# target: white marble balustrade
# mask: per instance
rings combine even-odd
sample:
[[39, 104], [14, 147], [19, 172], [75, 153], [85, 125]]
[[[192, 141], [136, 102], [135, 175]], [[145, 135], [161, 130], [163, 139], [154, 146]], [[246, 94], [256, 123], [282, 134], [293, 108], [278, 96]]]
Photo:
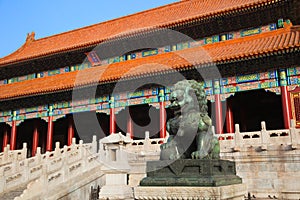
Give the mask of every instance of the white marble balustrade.
[[261, 130], [252, 132], [240, 132], [239, 126], [237, 123], [235, 126], [235, 133], [217, 135], [220, 140], [221, 152], [240, 151], [246, 151], [250, 147], [256, 148], [262, 150], [267, 150], [271, 146], [284, 146], [288, 149], [293, 149], [300, 148], [300, 129], [295, 128], [295, 120], [291, 120], [291, 129], [273, 130], [266, 130], [266, 122], [261, 122]]
[[[93, 162], [99, 157], [97, 150], [97, 142], [96, 137], [93, 137], [93, 142], [88, 144], [83, 145], [83, 141], [80, 141], [77, 145], [74, 138], [72, 145], [63, 147], [65, 148], [59, 148], [60, 145], [58, 141], [54, 151], [41, 154], [41, 150], [38, 146], [36, 156], [30, 158], [26, 158], [27, 149], [25, 144], [22, 150], [4, 152], [4, 153], [11, 152], [15, 159], [11, 159], [8, 163], [0, 167], [0, 193], [7, 191], [22, 184], [26, 184], [32, 181], [39, 179], [44, 181], [44, 185], [56, 185], [53, 183], [59, 183], [75, 176], [84, 170], [87, 170], [93, 166]], [[15, 156], [19, 154], [19, 158]]]
[[27, 154], [27, 144], [25, 143], [23, 143], [23, 148], [20, 150], [10, 150], [10, 145], [7, 145], [4, 149], [4, 151], [0, 153], [0, 167], [11, 163], [14, 161], [19, 160], [24, 160], [26, 158]]

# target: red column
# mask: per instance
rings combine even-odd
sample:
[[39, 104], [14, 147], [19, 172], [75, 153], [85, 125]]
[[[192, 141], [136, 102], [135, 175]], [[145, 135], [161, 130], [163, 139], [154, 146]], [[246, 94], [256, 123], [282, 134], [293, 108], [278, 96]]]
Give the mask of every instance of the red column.
[[74, 127], [73, 118], [70, 114], [70, 116], [68, 116], [68, 145], [69, 147], [72, 143], [72, 139], [74, 136]]
[[226, 118], [226, 129], [227, 133], [234, 133], [234, 122], [233, 117], [232, 106], [230, 102], [227, 102]]
[[14, 119], [12, 122], [11, 134], [10, 143], [10, 148], [11, 150], [15, 150], [16, 149], [16, 145], [17, 129], [16, 122]]
[[115, 117], [115, 110], [113, 106], [111, 109], [110, 107], [110, 134], [112, 134], [116, 132], [116, 128]]
[[32, 149], [32, 156], [35, 156], [38, 145], [39, 137], [38, 127], [39, 125], [39, 121], [36, 119], [34, 122], [34, 129], [33, 134]]
[[159, 103], [160, 107], [160, 138], [165, 138], [166, 136], [166, 117], [165, 102], [163, 101]]
[[284, 124], [285, 129], [289, 129], [290, 127], [291, 114], [291, 110], [290, 95], [288, 91], [288, 87], [286, 86], [281, 86], [281, 92], [282, 108], [283, 112]]
[[220, 94], [216, 94], [215, 97], [215, 106], [216, 122], [216, 133], [218, 134], [222, 134], [223, 132], [222, 114], [222, 105], [220, 97]]
[[47, 136], [46, 151], [52, 151], [53, 135], [53, 116], [49, 116], [48, 119], [48, 123]]
[[8, 138], [9, 140], [8, 135], [8, 130], [7, 126], [4, 126], [3, 139], [2, 151], [4, 151], [4, 148], [7, 146], [8, 142]]
[[127, 133], [129, 133], [131, 138], [135, 137], [134, 136], [133, 133], [133, 123], [131, 117], [129, 112], [128, 116], [127, 120], [128, 118], [127, 123]]

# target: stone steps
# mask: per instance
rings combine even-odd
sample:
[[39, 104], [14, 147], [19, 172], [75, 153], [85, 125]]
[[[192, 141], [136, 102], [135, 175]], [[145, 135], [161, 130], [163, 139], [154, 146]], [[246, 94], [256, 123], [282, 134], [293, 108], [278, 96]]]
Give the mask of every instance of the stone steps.
[[0, 194], [0, 200], [14, 200], [14, 198], [20, 196], [26, 188], [28, 186], [25, 184], [26, 185], [21, 185], [14, 189], [10, 191], [5, 192], [5, 193]]

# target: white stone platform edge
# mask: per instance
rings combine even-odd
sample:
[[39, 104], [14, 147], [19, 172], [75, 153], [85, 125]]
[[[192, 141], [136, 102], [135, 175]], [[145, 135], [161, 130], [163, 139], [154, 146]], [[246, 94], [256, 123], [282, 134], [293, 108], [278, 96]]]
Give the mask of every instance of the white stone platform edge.
[[155, 199], [168, 200], [170, 199], [175, 200], [180, 200], [184, 199], [195, 200], [223, 200], [227, 199], [228, 200], [244, 200], [244, 197], [247, 193], [245, 184], [236, 184], [232, 185], [223, 186], [215, 187], [177, 187], [179, 186], [173, 187], [165, 187], [139, 186], [134, 188], [134, 198], [137, 200], [157, 200]]

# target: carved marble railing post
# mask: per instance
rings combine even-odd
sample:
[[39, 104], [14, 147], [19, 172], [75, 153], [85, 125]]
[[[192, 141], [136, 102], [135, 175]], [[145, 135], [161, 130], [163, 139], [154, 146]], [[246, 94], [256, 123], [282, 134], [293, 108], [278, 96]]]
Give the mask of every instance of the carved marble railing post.
[[3, 156], [3, 163], [7, 162], [8, 158], [9, 150], [10, 148], [8, 144], [4, 149]]
[[[2, 193], [4, 191], [5, 187], [5, 181], [4, 174], [4, 170], [3, 166], [0, 170], [0, 178], [1, 176], [0, 181], [0, 193]], [[6, 146], [5, 148], [7, 148]]]
[[268, 146], [270, 136], [269, 135], [266, 129], [266, 125], [265, 121], [262, 121], [261, 124], [261, 136], [260, 134], [261, 140], [261, 150], [267, 150], [267, 144]]
[[60, 142], [56, 142], [55, 145], [54, 153], [55, 157], [59, 157], [61, 154], [60, 146]]
[[[42, 166], [42, 173], [40, 179], [40, 184], [44, 186], [43, 187], [44, 191], [47, 191], [48, 189], [48, 179], [47, 166], [48, 165], [44, 164]], [[45, 153], [46, 155], [49, 154], [48, 151]], [[48, 157], [47, 155], [46, 157]]]
[[97, 153], [97, 136], [95, 135], [93, 135], [92, 144], [92, 152], [90, 153], [94, 154]]
[[76, 145], [76, 138], [72, 138], [72, 142], [71, 147], [77, 146]]
[[35, 157], [38, 163], [42, 162], [41, 161], [41, 147], [37, 147], [36, 152], [36, 153]]
[[243, 139], [241, 133], [240, 134], [240, 129], [239, 124], [235, 124], [235, 134], [234, 139], [235, 145], [233, 149], [235, 151], [239, 151], [241, 150], [241, 146], [242, 140]]
[[293, 118], [291, 121], [290, 133], [291, 141], [291, 145], [292, 149], [296, 149], [300, 143], [299, 138], [300, 140], [299, 133], [297, 131], [296, 126], [296, 122]]
[[86, 158], [90, 155], [87, 155], [92, 153], [83, 148], [83, 140], [80, 140], [79, 143], [80, 156], [83, 161], [83, 168], [84, 170], [87, 165], [87, 160]]
[[99, 143], [99, 146], [98, 153], [100, 153], [100, 156], [104, 156], [105, 148], [104, 150], [104, 145], [101, 141], [100, 139], [98, 143]]
[[22, 182], [24, 183], [28, 182], [29, 178], [29, 172], [30, 174], [28, 163], [28, 159], [26, 159], [23, 161], [23, 165], [22, 168], [23, 168], [21, 172], [23, 174], [22, 177], [23, 181]]
[[151, 143], [150, 138], [149, 131], [146, 131], [145, 133], [144, 148], [145, 153], [146, 152], [150, 150]]
[[22, 154], [21, 160], [22, 159], [26, 159], [27, 157], [27, 143], [23, 143]]
[[62, 156], [63, 154], [63, 179], [65, 182], [68, 178], [69, 176], [69, 172], [68, 174], [69, 171], [68, 158], [68, 146], [66, 145], [64, 145], [63, 152]]
[[[30, 158], [26, 158], [27, 150], [27, 146], [25, 143], [22, 150], [11, 151], [6, 147], [5, 154], [6, 152], [6, 164], [0, 167], [0, 192], [5, 192], [21, 184], [26, 184], [35, 180], [39, 180], [34, 182], [35, 185], [39, 185], [38, 194], [41, 196], [51, 196], [51, 190], [60, 184], [80, 175], [83, 171], [87, 171], [97, 166], [99, 155], [97, 152], [97, 141], [94, 136], [92, 143], [86, 144], [81, 140], [77, 146], [74, 138], [71, 146], [64, 146], [63, 150], [60, 147], [60, 143], [56, 142], [54, 151], [45, 153], [42, 156], [40, 147], [37, 148], [36, 155]], [[32, 199], [33, 195], [29, 194], [24, 195], [31, 197], [26, 199]], [[33, 192], [35, 196], [38, 193]], [[4, 157], [4, 153], [0, 156]], [[121, 155], [120, 158], [125, 156]], [[26, 194], [25, 190], [23, 194]], [[3, 158], [1, 158], [2, 163]]]

